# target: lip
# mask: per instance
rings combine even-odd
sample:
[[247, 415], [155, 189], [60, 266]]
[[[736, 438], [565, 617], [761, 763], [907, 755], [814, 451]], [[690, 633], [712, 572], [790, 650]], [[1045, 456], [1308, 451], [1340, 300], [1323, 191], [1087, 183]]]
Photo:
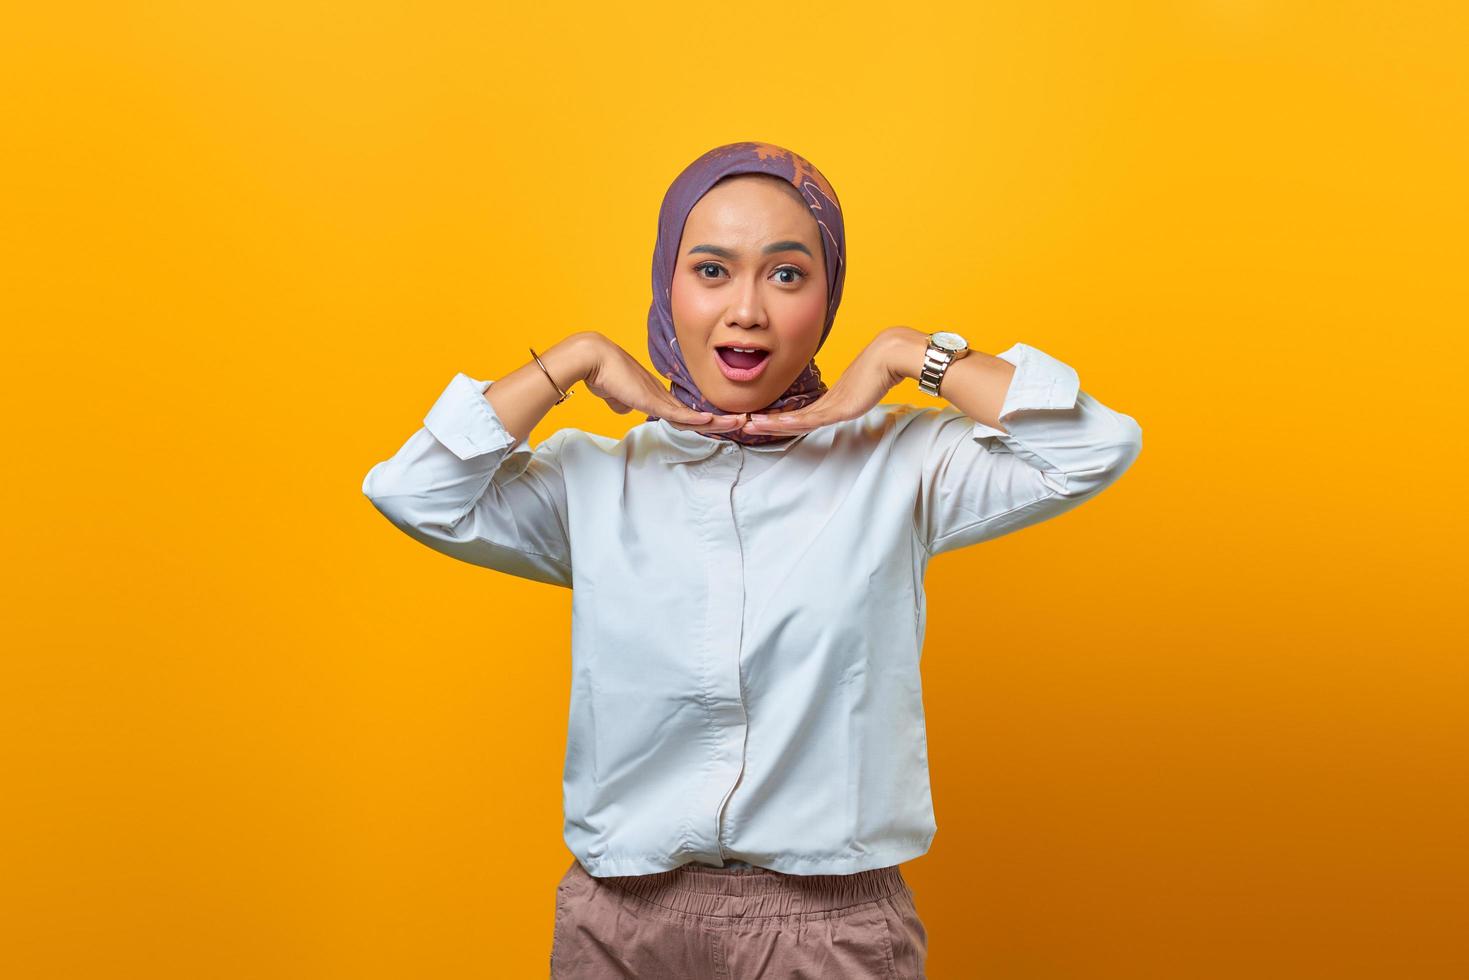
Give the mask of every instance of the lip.
[[721, 372], [729, 380], [735, 382], [748, 382], [757, 379], [763, 372], [774, 356], [767, 350], [766, 355], [755, 367], [745, 369], [738, 369], [727, 364], [718, 354], [717, 348], [711, 348], [711, 354]]

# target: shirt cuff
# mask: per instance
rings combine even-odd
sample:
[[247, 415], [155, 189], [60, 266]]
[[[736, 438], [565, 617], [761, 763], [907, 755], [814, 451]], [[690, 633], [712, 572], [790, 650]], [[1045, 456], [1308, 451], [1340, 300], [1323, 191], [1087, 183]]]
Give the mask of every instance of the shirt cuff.
[[[483, 394], [494, 381], [474, 379], [460, 372], [452, 380], [424, 418], [424, 424], [432, 436], [462, 460], [469, 460], [482, 455], [507, 449], [514, 444], [515, 440]], [[527, 440], [522, 440], [516, 450], [528, 450]]]
[[[1027, 344], [1018, 343], [996, 356], [1015, 365], [1015, 370], [999, 414], [999, 420], [1003, 421], [1015, 411], [1042, 409], [1069, 409], [1075, 407], [1079, 391], [1079, 375], [1071, 366]], [[1011, 434], [976, 420], [971, 434], [975, 438], [1006, 437]]]

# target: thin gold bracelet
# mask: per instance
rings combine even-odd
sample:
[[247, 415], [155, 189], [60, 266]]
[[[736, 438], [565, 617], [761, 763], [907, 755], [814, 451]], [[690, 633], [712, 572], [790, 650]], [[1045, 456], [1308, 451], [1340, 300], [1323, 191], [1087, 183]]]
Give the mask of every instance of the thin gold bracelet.
[[534, 350], [530, 347], [530, 352], [535, 361], [541, 368], [543, 372], [561, 397], [552, 405], [557, 405], [569, 398], [572, 392], [568, 390], [564, 391], [555, 382], [550, 373]]

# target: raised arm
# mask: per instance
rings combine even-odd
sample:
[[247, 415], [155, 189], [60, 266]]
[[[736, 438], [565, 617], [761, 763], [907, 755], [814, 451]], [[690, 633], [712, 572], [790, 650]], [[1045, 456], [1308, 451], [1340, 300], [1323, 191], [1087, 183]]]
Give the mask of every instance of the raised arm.
[[[426, 546], [466, 562], [529, 579], [567, 587], [572, 585], [570, 542], [566, 522], [566, 490], [559, 452], [571, 430], [560, 430], [532, 450], [527, 437], [560, 397], [540, 367], [532, 359], [497, 381], [476, 380], [460, 372], [449, 382], [416, 431], [392, 457], [371, 467], [361, 489], [375, 507], [397, 527]], [[588, 375], [594, 355], [592, 335], [576, 334], [540, 353], [542, 363], [564, 391]]]
[[[898, 456], [904, 461], [893, 479], [908, 479], [917, 470], [914, 532], [930, 555], [995, 537], [1053, 516], [1082, 502], [1116, 480], [1141, 452], [1141, 429], [1135, 420], [1105, 406], [1080, 389], [1076, 372], [1063, 362], [1019, 342], [997, 357], [975, 351], [949, 366], [938, 391], [955, 407], [919, 410], [905, 405], [898, 414]], [[794, 434], [866, 414], [886, 392], [906, 378], [919, 378], [929, 335], [907, 326], [884, 328], [861, 352], [830, 390], [811, 403], [788, 412], [754, 415], [744, 430], [755, 433]]]
[[571, 548], [561, 450], [578, 430], [562, 428], [532, 450], [527, 437], [564, 392], [579, 382], [619, 413], [640, 410], [655, 414], [682, 428], [710, 432], [736, 428], [743, 419], [696, 412], [676, 400], [646, 368], [600, 333], [584, 330], [539, 353], [545, 371], [532, 359], [497, 381], [479, 381], [461, 373], [456, 375], [424, 418], [424, 424], [392, 457], [371, 467], [361, 489], [378, 510], [405, 533], [429, 547], [469, 563], [550, 584], [572, 587]]
[[[910, 423], [906, 436], [925, 440], [919, 495], [915, 512], [915, 532], [931, 555], [981, 542], [1058, 515], [1100, 492], [1129, 468], [1141, 451], [1141, 427], [1132, 417], [1113, 410], [1080, 389], [1077, 372], [1067, 364], [1029, 345], [1018, 343], [995, 357], [977, 351], [950, 366], [939, 392], [954, 407], [927, 410]], [[899, 360], [913, 363], [911, 377], [917, 376], [925, 343], [914, 339], [916, 356]]]

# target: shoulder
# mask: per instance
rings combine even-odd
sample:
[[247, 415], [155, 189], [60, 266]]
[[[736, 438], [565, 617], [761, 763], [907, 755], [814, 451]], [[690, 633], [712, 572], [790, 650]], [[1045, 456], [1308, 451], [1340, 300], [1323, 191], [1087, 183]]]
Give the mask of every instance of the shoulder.
[[904, 403], [880, 403], [858, 417], [826, 425], [811, 431], [803, 439], [803, 451], [821, 453], [836, 451], [844, 455], [867, 458], [892, 454], [931, 418], [934, 410]]
[[635, 426], [620, 438], [573, 427], [565, 427], [554, 431], [535, 447], [534, 453], [553, 455], [562, 466], [594, 465], [611, 460], [617, 462], [638, 454], [656, 443], [659, 437], [655, 424], [646, 422]]
[[853, 450], [876, 456], [885, 456], [896, 465], [904, 465], [924, 459], [933, 447], [951, 442], [958, 433], [971, 430], [973, 423], [960, 410], [949, 404], [924, 406], [905, 403], [886, 403], [878, 405], [860, 417], [841, 424], [835, 438], [845, 441]]
[[543, 474], [552, 471], [563, 471], [589, 455], [614, 452], [621, 441], [573, 427], [564, 427], [533, 443], [529, 436], [512, 448], [496, 473], [496, 480], [503, 481], [518, 477], [529, 468]]
[[856, 437], [870, 439], [892, 438], [896, 439], [917, 434], [943, 423], [950, 417], [962, 414], [950, 406], [922, 406], [905, 403], [881, 403], [860, 417], [842, 424]]
[[[535, 454], [550, 454], [564, 461], [587, 457], [617, 455], [624, 451], [627, 438], [620, 439], [573, 427], [564, 427], [554, 431], [534, 447]], [[528, 448], [524, 442], [518, 449]]]

